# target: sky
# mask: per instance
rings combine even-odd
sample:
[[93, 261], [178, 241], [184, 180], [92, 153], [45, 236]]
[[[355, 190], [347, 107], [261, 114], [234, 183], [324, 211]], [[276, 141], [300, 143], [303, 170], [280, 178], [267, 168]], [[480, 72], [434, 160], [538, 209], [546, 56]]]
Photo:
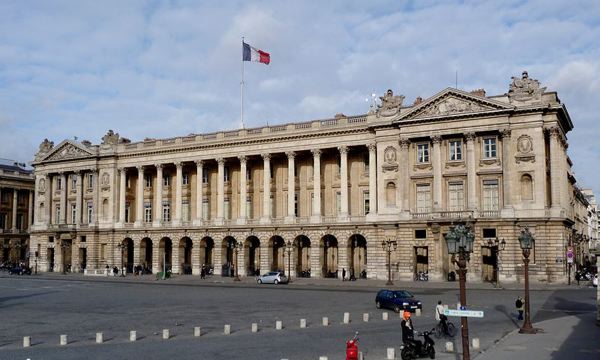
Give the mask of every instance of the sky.
[[411, 104], [418, 95], [426, 99], [447, 87], [454, 87], [457, 75], [459, 88], [467, 91], [483, 87], [489, 96], [507, 93], [512, 76], [519, 76], [524, 69], [550, 91], [556, 91], [570, 113], [575, 129], [567, 134], [570, 153], [579, 187], [592, 188], [599, 194], [600, 126], [595, 107], [600, 101], [600, 0], [536, 1], [376, 1], [151, 1], [119, 0], [39, 1], [1, 0], [0, 5], [0, 157], [30, 163], [45, 137], [57, 144], [66, 139], [88, 140], [97, 145], [109, 128], [134, 141], [240, 128], [241, 37], [252, 46], [271, 53], [271, 64], [245, 63], [245, 127], [255, 127], [333, 117], [337, 112], [349, 115], [365, 114], [370, 108], [366, 100], [373, 93], [381, 95], [389, 88], [406, 96], [405, 103]]

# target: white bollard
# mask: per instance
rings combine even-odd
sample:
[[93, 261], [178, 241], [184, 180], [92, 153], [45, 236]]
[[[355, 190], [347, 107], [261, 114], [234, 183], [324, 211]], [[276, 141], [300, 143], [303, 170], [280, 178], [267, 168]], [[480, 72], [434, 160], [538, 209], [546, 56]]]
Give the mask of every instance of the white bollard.
[[27, 336], [23, 337], [23, 346], [24, 348], [32, 346], [31, 345], [31, 338], [30, 336]]
[[67, 335], [60, 335], [60, 345], [62, 346], [67, 345], [68, 341], [67, 339]]
[[323, 317], [322, 320], [322, 325], [324, 326], [328, 326], [329, 324], [328, 317]]
[[416, 316], [421, 316], [421, 309], [416, 309]]
[[364, 313], [363, 316], [363, 321], [365, 322], [369, 322], [369, 313]]
[[345, 324], [349, 324], [350, 320], [350, 313], [346, 312], [344, 313], [343, 322]]
[[328, 357], [326, 356], [321, 356], [320, 355], [319, 360], [328, 360]]
[[387, 355], [386, 359], [388, 360], [392, 360], [396, 359], [395, 354], [395, 348], [387, 348]]
[[96, 334], [96, 343], [100, 344], [103, 343], [103, 333], [99, 332], [97, 333]]
[[306, 319], [300, 319], [300, 328], [306, 328], [307, 326], [307, 324]]
[[388, 319], [388, 314], [389, 313], [385, 312], [383, 313], [382, 314], [382, 320], [387, 321]]
[[258, 324], [256, 323], [252, 323], [251, 328], [251, 332], [253, 333], [257, 333], [258, 331]]
[[446, 352], [451, 353], [455, 352], [454, 351], [454, 347], [452, 342], [446, 342], [445, 349], [446, 347]]
[[201, 335], [201, 327], [194, 327], [194, 337], [200, 337]]
[[276, 321], [276, 330], [282, 330], [283, 326], [282, 325], [282, 321], [278, 321], [280, 320]]
[[480, 339], [478, 338], [473, 338], [472, 341], [472, 346], [474, 350], [479, 350], [480, 348]]
[[364, 357], [362, 352], [359, 352], [358, 356], [358, 360], [364, 360]]
[[130, 331], [130, 334], [129, 339], [131, 342], [135, 342], [137, 339], [137, 332], [135, 331]]
[[170, 334], [169, 329], [163, 329], [162, 334], [162, 338], [164, 339], [168, 339], [170, 338]]
[[403, 319], [404, 314], [404, 310], [401, 310], [398, 312], [399, 318]]
[[231, 333], [231, 326], [229, 325], [224, 325], [224, 334], [226, 335], [230, 335]]

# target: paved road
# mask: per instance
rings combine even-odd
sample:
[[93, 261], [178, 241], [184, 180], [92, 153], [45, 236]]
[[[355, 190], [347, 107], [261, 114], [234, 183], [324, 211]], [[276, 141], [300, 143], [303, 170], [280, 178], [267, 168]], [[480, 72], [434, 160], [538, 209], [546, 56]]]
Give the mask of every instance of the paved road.
[[[0, 359], [81, 359], [83, 355], [92, 358], [131, 359], [143, 356], [147, 359], [283, 359], [317, 359], [321, 354], [333, 359], [344, 358], [345, 340], [358, 330], [360, 334], [360, 349], [367, 359], [384, 359], [387, 346], [398, 348], [400, 337], [398, 316], [390, 312], [390, 321], [382, 321], [382, 311], [374, 308], [374, 297], [379, 283], [366, 283], [352, 287], [340, 287], [339, 283], [280, 286], [259, 285], [249, 282], [239, 284], [175, 280], [168, 282], [93, 279], [77, 277], [13, 277], [1, 276], [0, 281]], [[468, 290], [469, 308], [485, 310], [485, 318], [469, 320], [470, 337], [480, 337], [483, 350], [492, 349], [494, 344], [518, 327], [512, 309], [518, 291], [481, 288]], [[595, 292], [590, 288], [535, 290], [532, 295], [533, 322], [549, 320], [570, 314], [595, 312]], [[429, 284], [412, 290], [423, 302], [425, 310], [422, 317], [414, 318], [417, 328], [423, 330], [434, 326], [433, 308], [438, 299], [450, 304], [458, 302], [458, 291], [454, 288], [437, 288]], [[442, 341], [437, 341], [438, 358], [455, 359], [458, 355], [444, 354]], [[94, 344], [94, 334], [100, 330], [109, 341], [100, 345]], [[141, 338], [136, 344], [128, 341], [128, 330], [136, 330]], [[22, 336], [31, 336], [34, 347], [21, 349]], [[70, 345], [58, 347], [59, 334], [68, 334]], [[159, 335], [164, 328], [169, 328], [174, 338], [163, 341]], [[201, 326], [204, 334], [201, 338], [193, 338], [193, 326]], [[350, 312], [352, 320], [350, 325], [341, 324], [344, 312]], [[222, 336], [223, 324], [231, 324], [233, 334]], [[261, 330], [257, 335], [250, 332], [252, 322], [258, 323]], [[330, 317], [331, 326], [320, 326], [322, 316]], [[308, 329], [299, 329], [300, 318], [307, 318]], [[282, 320], [285, 328], [280, 331], [274, 329], [276, 320]], [[371, 318], [367, 324], [362, 321], [362, 313], [369, 313]], [[461, 349], [458, 336], [454, 341], [456, 349]]]

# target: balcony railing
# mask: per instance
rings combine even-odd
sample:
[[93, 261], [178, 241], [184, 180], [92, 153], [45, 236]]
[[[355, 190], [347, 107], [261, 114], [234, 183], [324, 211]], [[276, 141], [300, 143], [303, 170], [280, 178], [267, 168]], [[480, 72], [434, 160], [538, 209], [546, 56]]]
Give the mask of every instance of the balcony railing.
[[488, 218], [489, 218], [499, 217], [499, 211], [495, 210], [491, 211], [479, 211], [479, 217]]

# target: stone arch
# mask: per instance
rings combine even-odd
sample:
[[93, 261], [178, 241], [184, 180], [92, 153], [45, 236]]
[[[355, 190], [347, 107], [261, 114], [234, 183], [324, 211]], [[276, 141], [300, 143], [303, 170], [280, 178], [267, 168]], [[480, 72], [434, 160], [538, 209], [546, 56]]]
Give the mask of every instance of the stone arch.
[[256, 235], [251, 235], [246, 238], [244, 245], [244, 262], [246, 265], [246, 275], [260, 275], [260, 240]]
[[284, 271], [285, 269], [284, 259], [285, 243], [284, 239], [279, 235], [273, 235], [269, 240], [269, 255], [270, 271]]
[[523, 174], [520, 181], [521, 187], [521, 199], [524, 200], [532, 200], [534, 199], [533, 194], [533, 180], [531, 175], [529, 174]]
[[143, 267], [145, 273], [146, 272], [151, 273], [152, 269], [153, 249], [153, 243], [151, 239], [145, 236], [140, 242], [139, 260], [139, 264]]
[[235, 248], [237, 244], [237, 240], [231, 235], [226, 235], [223, 239], [221, 243], [221, 252], [222, 268], [221, 272], [222, 276], [233, 277], [234, 275], [234, 268], [236, 263], [235, 254]]
[[133, 238], [127, 237], [120, 244], [121, 247], [122, 267], [123, 265], [128, 273], [133, 273], [134, 261], [135, 263], [134, 254], [134, 243]]
[[173, 248], [172, 241], [169, 237], [163, 237], [159, 242], [159, 257], [160, 271], [163, 271], [163, 269], [170, 270], [172, 269]]
[[330, 234], [325, 234], [320, 241], [320, 262], [322, 266], [322, 271], [323, 277], [337, 278], [338, 274], [338, 240], [334, 235]]
[[309, 237], [303, 234], [296, 236], [294, 240], [294, 245], [296, 264], [296, 277], [310, 277], [310, 258], [311, 242]]
[[348, 274], [351, 279], [354, 274], [354, 278], [361, 278], [366, 277], [367, 257], [367, 242], [366, 238], [362, 234], [354, 233], [348, 239], [349, 274]]
[[191, 238], [186, 236], [181, 238], [179, 242], [178, 250], [179, 258], [179, 264], [176, 264], [179, 266], [180, 274], [192, 274], [192, 256], [193, 242]]
[[200, 241], [200, 252], [199, 250], [200, 261], [201, 265], [206, 267], [206, 271], [212, 270], [214, 265], [213, 260], [214, 240], [209, 236], [204, 236]]
[[391, 181], [390, 181], [388, 182], [387, 182], [385, 187], [386, 199], [386, 207], [396, 207], [396, 186], [395, 182]]

